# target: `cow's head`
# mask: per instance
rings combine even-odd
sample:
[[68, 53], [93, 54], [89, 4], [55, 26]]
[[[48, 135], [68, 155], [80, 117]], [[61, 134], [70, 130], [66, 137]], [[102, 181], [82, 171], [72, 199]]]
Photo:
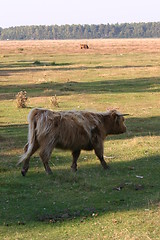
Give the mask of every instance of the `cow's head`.
[[119, 112], [115, 110], [110, 110], [112, 111], [109, 111], [110, 120], [110, 124], [109, 124], [110, 126], [108, 130], [109, 130], [109, 134], [121, 134], [126, 132], [126, 127], [124, 121], [125, 121], [124, 116], [129, 115], [127, 114], [122, 114]]

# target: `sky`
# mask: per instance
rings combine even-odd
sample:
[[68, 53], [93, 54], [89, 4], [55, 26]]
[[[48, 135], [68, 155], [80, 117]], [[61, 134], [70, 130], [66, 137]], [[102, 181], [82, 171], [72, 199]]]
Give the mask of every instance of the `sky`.
[[106, 24], [142, 22], [155, 22], [160, 21], [160, 0], [0, 0], [0, 27], [5, 28], [13, 26], [36, 25], [50, 25], [79, 24]]

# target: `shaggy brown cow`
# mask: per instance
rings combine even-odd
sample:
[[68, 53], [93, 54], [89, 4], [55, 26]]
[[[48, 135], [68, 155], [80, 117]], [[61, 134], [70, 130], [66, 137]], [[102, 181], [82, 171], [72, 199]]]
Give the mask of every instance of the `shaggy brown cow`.
[[102, 165], [104, 169], [108, 168], [103, 156], [103, 142], [107, 135], [114, 134], [120, 134], [126, 132], [126, 127], [124, 123], [124, 115], [120, 113], [115, 110], [111, 110], [104, 113], [97, 113], [85, 111], [62, 111], [56, 112], [45, 109], [40, 109], [36, 108], [31, 110], [28, 117], [29, 124], [28, 141], [24, 148], [25, 153], [23, 154], [18, 163], [18, 164], [24, 161], [24, 164], [21, 172], [24, 177], [28, 171], [30, 158], [39, 148], [40, 150], [40, 157], [44, 165], [46, 171], [49, 175], [52, 172], [48, 164], [49, 159], [54, 148], [58, 148], [62, 149], [71, 150], [72, 152], [73, 159], [71, 168], [75, 171], [77, 170], [77, 160], [80, 154], [81, 150], [94, 150]]
[[89, 49], [89, 46], [86, 44], [80, 44], [80, 48], [83, 49]]

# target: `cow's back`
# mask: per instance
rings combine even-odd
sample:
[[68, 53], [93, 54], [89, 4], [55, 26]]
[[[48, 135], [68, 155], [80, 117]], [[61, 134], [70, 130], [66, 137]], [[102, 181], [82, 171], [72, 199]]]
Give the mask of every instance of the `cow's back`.
[[66, 112], [61, 112], [61, 119], [59, 123], [59, 126], [57, 126], [58, 142], [57, 141], [56, 147], [73, 150], [74, 149], [91, 149], [91, 141], [92, 129], [100, 123], [97, 116], [92, 113], [83, 111], [64, 111]]

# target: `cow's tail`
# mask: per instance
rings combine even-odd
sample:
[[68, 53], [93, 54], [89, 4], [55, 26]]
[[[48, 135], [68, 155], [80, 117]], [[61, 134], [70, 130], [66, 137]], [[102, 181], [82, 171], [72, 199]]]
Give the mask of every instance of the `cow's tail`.
[[35, 129], [36, 125], [35, 116], [38, 110], [39, 109], [35, 109], [31, 110], [31, 111], [28, 116], [28, 123], [29, 121], [28, 130], [28, 143], [26, 144], [24, 150], [25, 148], [25, 153], [22, 155], [17, 164], [18, 165], [22, 162], [29, 158], [30, 156], [31, 158], [33, 148], [35, 143], [36, 133]]

